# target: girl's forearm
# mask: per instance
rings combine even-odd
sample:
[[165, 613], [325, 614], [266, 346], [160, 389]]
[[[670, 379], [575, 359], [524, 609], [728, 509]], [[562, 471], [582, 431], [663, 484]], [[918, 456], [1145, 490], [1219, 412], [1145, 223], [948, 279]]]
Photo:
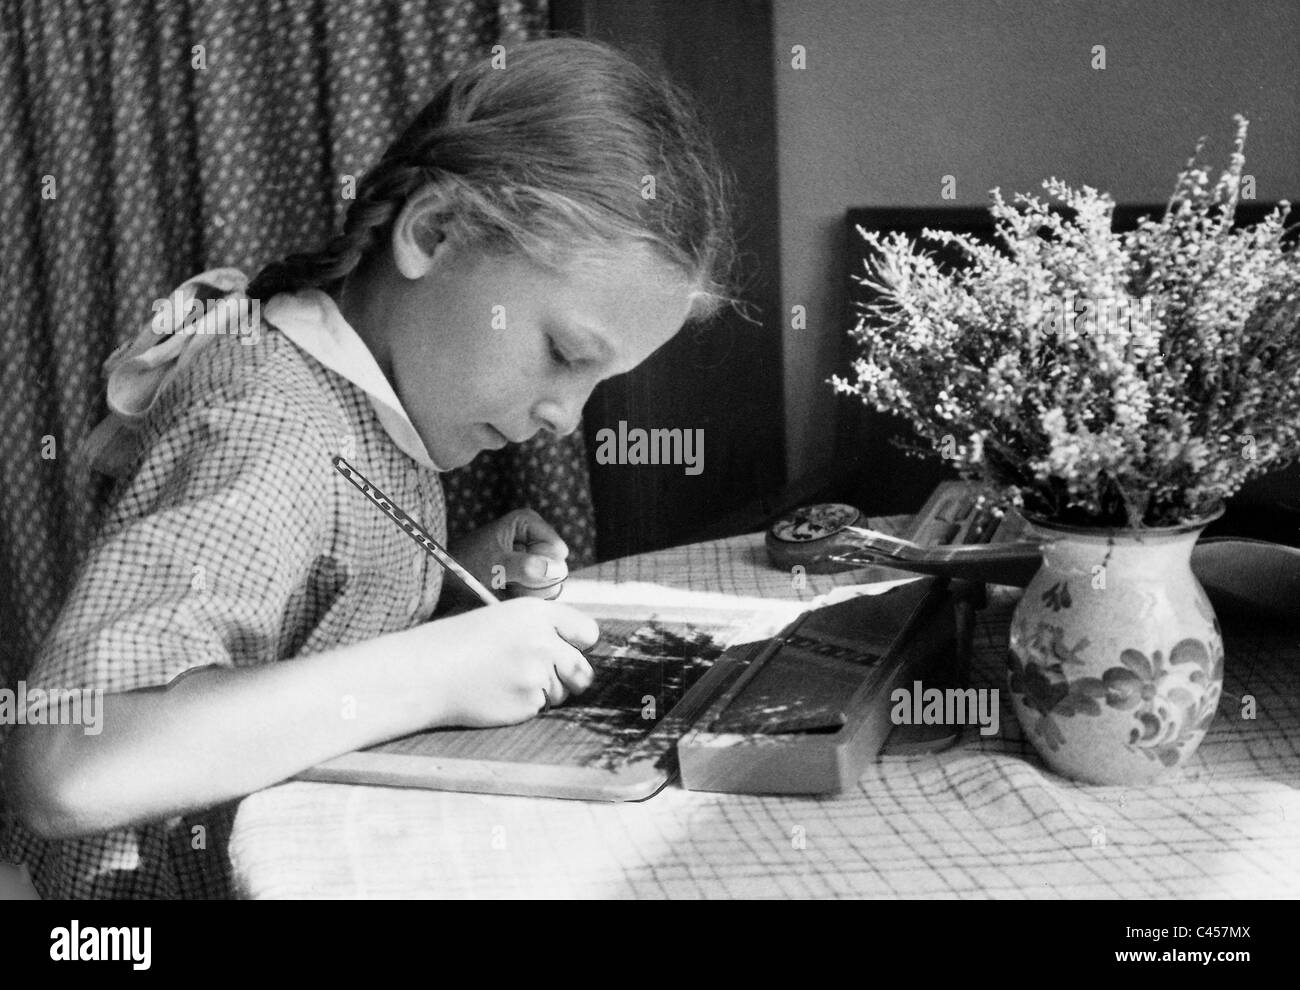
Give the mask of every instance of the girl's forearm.
[[88, 736], [80, 725], [25, 725], [15, 729], [6, 753], [9, 801], [28, 826], [48, 838], [67, 838], [164, 818], [231, 800], [275, 783], [327, 759], [440, 722], [436, 661], [420, 655], [407, 631], [307, 657], [249, 668], [208, 668], [182, 678], [168, 687], [105, 696], [100, 734]]

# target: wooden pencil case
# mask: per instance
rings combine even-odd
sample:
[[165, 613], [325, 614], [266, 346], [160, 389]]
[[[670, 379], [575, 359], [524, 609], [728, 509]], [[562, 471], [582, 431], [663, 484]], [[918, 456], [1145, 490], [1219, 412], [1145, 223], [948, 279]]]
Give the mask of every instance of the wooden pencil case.
[[834, 794], [853, 785], [866, 767], [876, 759], [893, 726], [890, 717], [892, 692], [952, 658], [959, 650], [956, 619], [963, 604], [941, 578], [928, 577], [877, 595], [866, 595], [804, 614], [758, 651], [743, 672], [710, 705], [676, 744], [682, 783], [686, 789], [738, 793]]

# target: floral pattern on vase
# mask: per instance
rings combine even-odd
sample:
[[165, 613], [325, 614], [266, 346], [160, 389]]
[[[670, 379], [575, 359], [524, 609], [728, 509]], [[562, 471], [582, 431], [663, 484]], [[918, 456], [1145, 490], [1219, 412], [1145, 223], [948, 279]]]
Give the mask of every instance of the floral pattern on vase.
[[1167, 767], [1179, 763], [1184, 746], [1193, 751], [1213, 720], [1221, 693], [1223, 652], [1220, 646], [1212, 658], [1210, 645], [1195, 639], [1185, 639], [1176, 644], [1166, 662], [1156, 649], [1149, 658], [1138, 650], [1126, 649], [1120, 653], [1120, 665], [1107, 668], [1101, 676], [1069, 680], [1063, 663], [1088, 645], [1086, 638], [1066, 652], [1062, 646], [1063, 628], [1040, 624], [1033, 639], [1049, 643], [1046, 650], [1030, 653], [1034, 658], [1023, 664], [1012, 651], [1008, 654], [1011, 692], [1025, 696], [1025, 703], [1040, 716], [1033, 728], [1053, 751], [1066, 741], [1054, 718], [1101, 715], [1103, 707], [1132, 712], [1136, 723], [1130, 733], [1128, 743]]
[[1224, 656], [1221, 631], [1208, 600], [1190, 569], [1190, 552], [1204, 522], [1194, 526], [1145, 531], [1063, 532], [1043, 523], [1034, 526], [1045, 537], [1044, 564], [1015, 610], [1007, 659], [1010, 692], [1020, 725], [1049, 766], [1069, 777], [1095, 783], [1129, 784], [1153, 781], [1194, 753], [1213, 720], [1221, 696]]

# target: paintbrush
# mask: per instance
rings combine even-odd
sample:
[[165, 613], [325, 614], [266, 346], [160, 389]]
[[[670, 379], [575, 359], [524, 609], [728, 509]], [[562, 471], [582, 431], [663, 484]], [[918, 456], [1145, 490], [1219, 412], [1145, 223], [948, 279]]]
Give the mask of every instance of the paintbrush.
[[334, 456], [333, 462], [336, 469], [383, 511], [447, 570], [454, 574], [478, 597], [487, 605], [499, 604], [500, 600], [406, 513], [395, 506], [391, 499], [377, 488], [341, 456]]

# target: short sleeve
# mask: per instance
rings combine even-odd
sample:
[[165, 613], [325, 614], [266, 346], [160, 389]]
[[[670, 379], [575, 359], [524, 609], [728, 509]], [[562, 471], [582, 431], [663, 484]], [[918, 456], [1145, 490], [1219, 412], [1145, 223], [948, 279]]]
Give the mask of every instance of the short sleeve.
[[312, 430], [283, 397], [266, 388], [234, 397], [211, 398], [184, 410], [172, 407], [164, 423], [146, 427], [140, 464], [116, 497], [55, 625], [37, 657], [28, 680], [39, 687], [86, 688], [117, 692], [164, 685], [186, 670], [209, 665], [246, 666], [279, 660], [297, 639], [293, 619], [314, 563], [329, 550], [333, 482], [330, 456], [321, 430]]

